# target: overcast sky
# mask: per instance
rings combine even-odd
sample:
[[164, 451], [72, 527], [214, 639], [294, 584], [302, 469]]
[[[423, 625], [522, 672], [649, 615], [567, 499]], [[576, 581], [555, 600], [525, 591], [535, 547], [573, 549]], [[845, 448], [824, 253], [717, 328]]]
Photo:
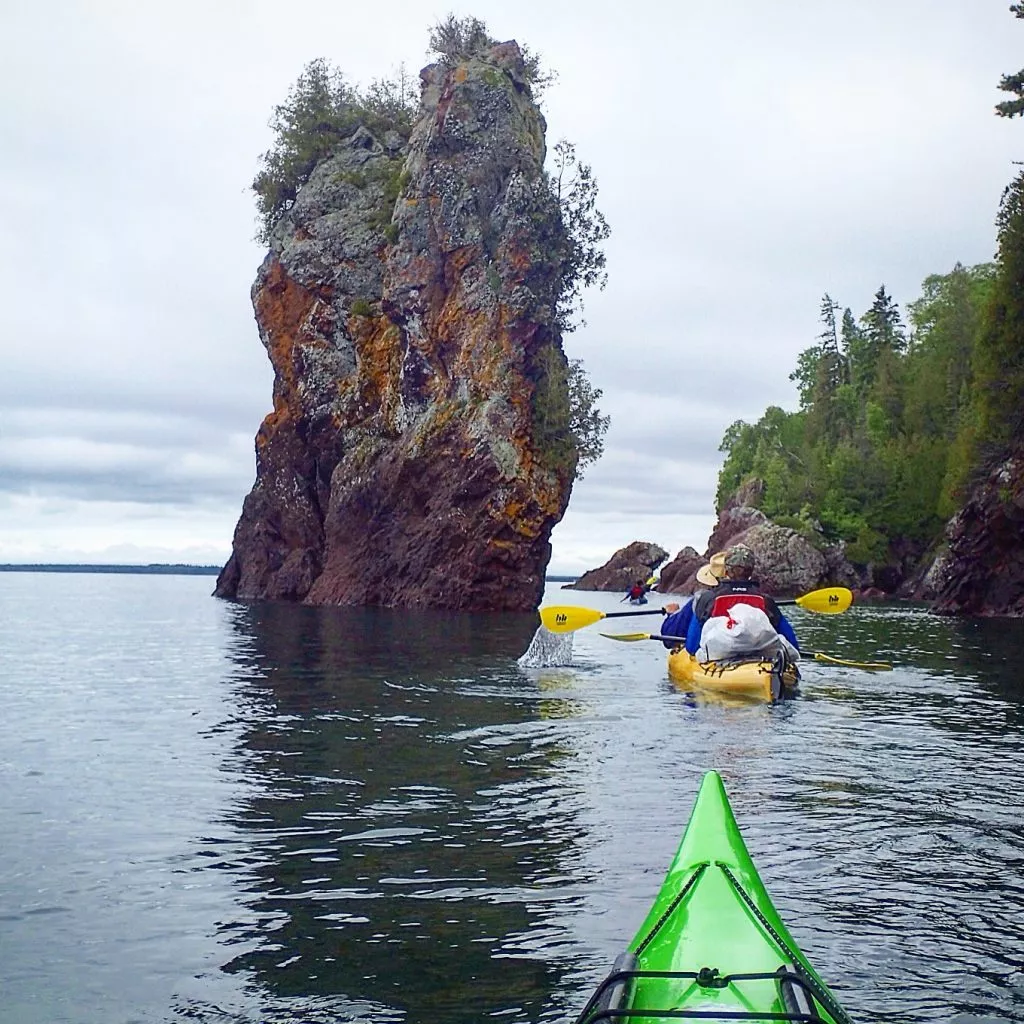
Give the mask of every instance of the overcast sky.
[[927, 275], [993, 258], [998, 198], [1024, 154], [1024, 123], [994, 117], [1000, 76], [1024, 66], [1024, 24], [1008, 13], [1008, 0], [633, 0], [458, 4], [178, 0], [174, 3], [3, 0], [0, 131], [0, 561], [223, 562], [254, 472], [253, 438], [271, 403], [272, 372], [255, 327], [248, 291], [261, 261], [250, 182], [272, 140], [267, 120], [309, 60], [324, 56], [357, 83], [426, 64], [429, 27], [449, 12], [484, 18], [493, 36], [525, 42], [560, 76], [544, 97], [549, 146], [567, 136], [594, 171], [609, 224], [608, 287], [587, 297], [586, 327], [565, 339], [569, 356], [582, 358], [612, 420], [604, 458], [576, 484], [565, 520], [555, 529], [550, 573], [584, 571], [635, 539], [704, 551], [712, 524], [721, 434], [736, 419], [756, 420], [770, 403], [796, 408], [790, 374], [798, 352], [814, 342], [824, 292], [860, 316], [882, 282], [903, 310]]

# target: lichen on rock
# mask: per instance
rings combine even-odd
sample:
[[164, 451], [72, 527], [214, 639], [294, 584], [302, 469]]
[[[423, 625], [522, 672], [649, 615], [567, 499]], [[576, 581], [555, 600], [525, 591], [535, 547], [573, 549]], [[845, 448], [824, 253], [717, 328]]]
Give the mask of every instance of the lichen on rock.
[[256, 433], [257, 475], [235, 532], [231, 557], [217, 581], [219, 597], [285, 599], [310, 603], [523, 610], [535, 608], [542, 595], [552, 530], [565, 512], [576, 470], [575, 459], [555, 460], [538, 438], [536, 397], [549, 367], [566, 367], [556, 315], [565, 227], [543, 172], [546, 124], [532, 96], [518, 45], [504, 42], [472, 57], [423, 69], [420, 111], [409, 141], [359, 128], [319, 163], [270, 233], [270, 249], [251, 290], [259, 333], [274, 369], [273, 409]]

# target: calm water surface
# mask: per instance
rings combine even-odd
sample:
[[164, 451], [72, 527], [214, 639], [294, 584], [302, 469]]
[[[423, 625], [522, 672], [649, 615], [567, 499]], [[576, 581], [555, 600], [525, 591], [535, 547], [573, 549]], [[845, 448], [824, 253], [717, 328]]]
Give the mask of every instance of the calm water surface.
[[[856, 608], [833, 619], [796, 611], [792, 617], [806, 648], [858, 660], [890, 659], [898, 667], [884, 674], [812, 663], [798, 698], [777, 707], [723, 705], [678, 691], [668, 680], [661, 645], [606, 641], [596, 625], [576, 635], [570, 666], [523, 670], [516, 664], [536, 630], [536, 616], [464, 615], [232, 605], [209, 598], [213, 578], [6, 573], [0, 581], [0, 1020], [17, 1024], [137, 1022], [569, 1022], [641, 922], [675, 850], [704, 770], [721, 771], [752, 855], [793, 934], [857, 1021], [1024, 1021], [1024, 623], [949, 621], [909, 608]], [[622, 611], [615, 595], [579, 594], [550, 585], [547, 600]], [[654, 628], [656, 617], [615, 622], [624, 630]]]

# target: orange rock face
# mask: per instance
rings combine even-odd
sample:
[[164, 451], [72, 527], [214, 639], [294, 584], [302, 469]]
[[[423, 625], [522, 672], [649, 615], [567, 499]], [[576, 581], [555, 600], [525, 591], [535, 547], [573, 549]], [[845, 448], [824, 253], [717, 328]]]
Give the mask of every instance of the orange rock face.
[[[425, 68], [420, 115], [410, 140], [376, 138], [361, 128], [317, 168], [277, 227], [252, 292], [259, 332], [275, 372], [273, 407], [256, 434], [257, 477], [236, 529], [232, 555], [217, 581], [219, 597], [283, 599], [310, 603], [524, 610], [535, 609], [542, 595], [552, 529], [566, 511], [576, 463], [554, 460], [538, 423], [538, 401], [567, 402], [567, 392], [545, 372], [565, 363], [555, 319], [564, 228], [543, 171], [545, 125], [525, 80], [518, 46], [503, 43], [486, 55], [452, 67]], [[388, 221], [380, 214], [395, 180], [404, 183]]]

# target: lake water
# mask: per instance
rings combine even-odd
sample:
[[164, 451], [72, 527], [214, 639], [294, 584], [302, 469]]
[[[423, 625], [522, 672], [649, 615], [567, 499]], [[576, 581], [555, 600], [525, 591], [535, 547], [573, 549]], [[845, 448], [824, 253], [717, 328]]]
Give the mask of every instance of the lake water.
[[[537, 617], [234, 605], [211, 599], [212, 577], [119, 576], [0, 573], [0, 1020], [13, 1024], [168, 1022], [570, 1022], [645, 916], [677, 845], [703, 772], [720, 770], [755, 862], [791, 931], [856, 1021], [1024, 1021], [1024, 623], [941, 620], [913, 607], [856, 607], [838, 617], [791, 614], [805, 648], [857, 660], [889, 659], [897, 667], [884, 673], [809, 663], [799, 697], [778, 706], [728, 706], [678, 691], [669, 681], [660, 644], [612, 642], [595, 625], [575, 635], [571, 665], [525, 670], [516, 664], [535, 632]], [[616, 595], [574, 593], [550, 584], [546, 601], [622, 611]], [[657, 617], [615, 621], [616, 630], [656, 629]]]

